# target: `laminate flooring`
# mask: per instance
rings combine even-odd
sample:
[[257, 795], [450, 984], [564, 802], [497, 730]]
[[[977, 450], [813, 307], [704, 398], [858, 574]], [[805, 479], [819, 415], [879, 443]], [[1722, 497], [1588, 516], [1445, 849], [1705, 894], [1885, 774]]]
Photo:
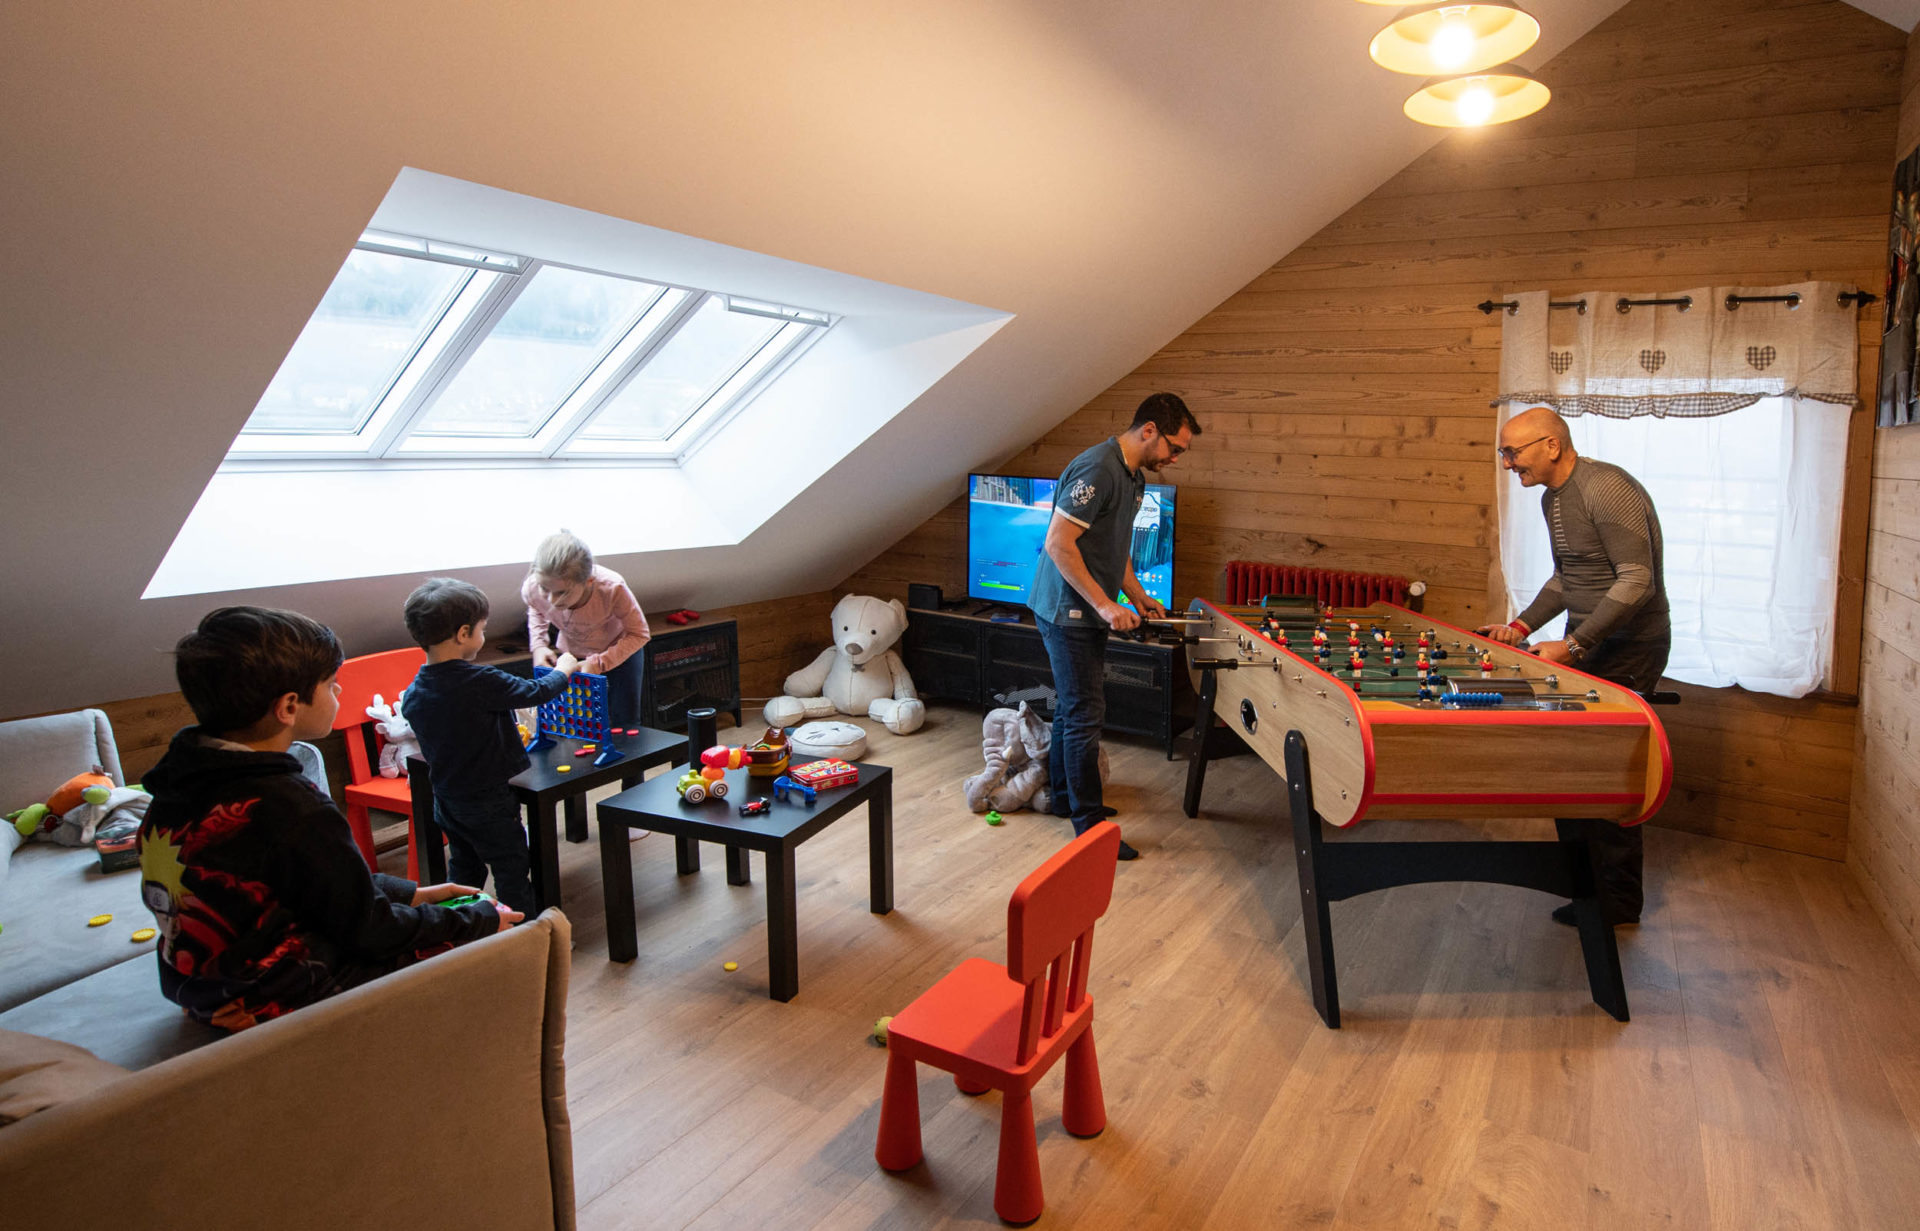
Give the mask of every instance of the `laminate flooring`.
[[[1251, 756], [1214, 762], [1200, 820], [1179, 814], [1184, 765], [1141, 743], [1111, 741], [1111, 801], [1141, 860], [1123, 865], [1094, 949], [1095, 1034], [1111, 1126], [1094, 1141], [1062, 1131], [1058, 1071], [1035, 1091], [1049, 1227], [1152, 1228], [1916, 1228], [1920, 1219], [1920, 985], [1843, 864], [1649, 828], [1649, 905], [1644, 923], [1619, 933], [1633, 1020], [1620, 1025], [1590, 1002], [1575, 934], [1548, 921], [1549, 897], [1503, 886], [1442, 884], [1396, 888], [1332, 906], [1345, 1028], [1327, 1031], [1311, 1009], [1293, 866], [1276, 775]], [[1017, 812], [996, 828], [966, 810], [960, 781], [981, 767], [978, 713], [938, 705], [915, 736], [876, 735], [867, 759], [895, 767], [896, 911], [883, 918], [867, 912], [866, 827], [852, 815], [799, 848], [800, 995], [785, 1005], [767, 999], [763, 867], [756, 856], [752, 888], [728, 886], [717, 850], [698, 876], [676, 876], [671, 840], [657, 835], [632, 843], [640, 959], [624, 966], [606, 961], [597, 843], [561, 846], [564, 895], [576, 929], [567, 1052], [581, 1228], [992, 1228], [999, 1096], [962, 1097], [944, 1074], [920, 1070], [926, 1162], [902, 1176], [880, 1172], [872, 1157], [885, 1058], [868, 1031], [967, 956], [1004, 957], [1005, 902], [1012, 887], [1068, 837], [1065, 822]], [[1550, 833], [1545, 821], [1480, 825], [1368, 823], [1337, 839]]]

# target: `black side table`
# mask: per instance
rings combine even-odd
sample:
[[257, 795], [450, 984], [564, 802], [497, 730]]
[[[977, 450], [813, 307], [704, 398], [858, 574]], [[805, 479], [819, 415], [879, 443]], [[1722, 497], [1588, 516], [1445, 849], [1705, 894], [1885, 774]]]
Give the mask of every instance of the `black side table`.
[[728, 883], [750, 884], [748, 851], [762, 851], [766, 861], [770, 998], [789, 1002], [798, 991], [795, 850], [803, 842], [862, 803], [867, 805], [870, 870], [870, 911], [876, 914], [889, 914], [893, 906], [891, 772], [888, 767], [862, 763], [857, 785], [821, 790], [811, 806], [789, 793], [787, 800], [772, 800], [767, 812], [741, 817], [737, 807], [748, 799], [771, 795], [771, 779], [751, 779], [745, 769], [727, 772], [728, 795], [693, 806], [682, 802], [675, 787], [678, 775], [663, 775], [628, 789], [597, 805], [609, 959], [626, 963], [637, 957], [631, 861], [626, 832], [631, 827], [675, 835], [678, 871], [684, 875], [700, 870], [699, 841], [719, 843], [727, 848]]
[[[599, 746], [614, 746], [625, 755], [606, 766], [594, 766], [592, 755], [576, 756], [582, 741], [558, 738], [552, 748], [528, 753], [532, 766], [509, 781], [526, 810], [530, 862], [537, 909], [561, 905], [557, 847], [559, 807], [566, 804], [568, 841], [581, 842], [587, 839], [585, 797], [592, 789], [616, 780], [629, 787], [639, 783], [648, 768], [674, 764], [686, 758], [687, 735], [640, 727], [638, 736], [616, 736]], [[422, 851], [423, 873], [431, 884], [445, 881], [446, 867], [440, 832], [433, 820], [431, 787], [425, 762], [415, 758], [409, 760], [414, 822]]]

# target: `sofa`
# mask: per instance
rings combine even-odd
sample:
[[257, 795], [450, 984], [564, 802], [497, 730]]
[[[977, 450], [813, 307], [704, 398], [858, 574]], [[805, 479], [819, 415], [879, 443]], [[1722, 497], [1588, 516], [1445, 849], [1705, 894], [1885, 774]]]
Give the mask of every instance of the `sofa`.
[[[510, 931], [458, 948], [336, 997], [231, 1036], [190, 1021], [160, 995], [151, 944], [136, 946], [126, 936], [144, 920], [137, 870], [100, 876], [93, 852], [33, 842], [13, 853], [0, 896], [0, 1078], [0, 1183], [7, 1226], [85, 1229], [147, 1227], [318, 1229], [386, 1223], [475, 1222], [492, 1230], [574, 1228], [572, 1157], [563, 1054], [572, 929], [557, 909]], [[0, 785], [19, 777], [13, 753], [69, 739], [85, 724], [95, 753], [113, 750], [104, 717], [61, 715], [0, 724]], [[63, 925], [106, 935], [108, 946], [58, 935]], [[87, 913], [114, 912], [110, 926], [86, 930]]]

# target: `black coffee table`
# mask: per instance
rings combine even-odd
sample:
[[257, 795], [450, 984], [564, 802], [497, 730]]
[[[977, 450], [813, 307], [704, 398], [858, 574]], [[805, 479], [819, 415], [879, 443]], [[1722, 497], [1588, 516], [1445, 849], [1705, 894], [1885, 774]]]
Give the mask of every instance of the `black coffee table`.
[[[714, 842], [727, 847], [727, 879], [730, 884], [750, 884], [748, 851], [762, 851], [766, 863], [770, 998], [789, 1002], [798, 991], [795, 848], [861, 803], [867, 804], [870, 870], [870, 911], [887, 915], [893, 908], [891, 772], [888, 767], [861, 763], [858, 784], [819, 791], [815, 804], [807, 805], [790, 794], [786, 800], [772, 800], [767, 813], [741, 817], [737, 807], [748, 799], [771, 795], [772, 778], [752, 779], [744, 769], [727, 772], [728, 796], [689, 806], [676, 793], [677, 774], [665, 774], [624, 791], [597, 805], [609, 959], [626, 963], [637, 958], [631, 860], [626, 830], [636, 828], [674, 835], [678, 870], [682, 875], [700, 871], [699, 841]], [[796, 767], [811, 758], [795, 759]]]
[[[586, 793], [613, 780], [629, 787], [639, 782], [648, 768], [684, 761], [688, 742], [686, 734], [641, 727], [637, 736], [616, 736], [598, 746], [613, 746], [625, 755], [606, 766], [594, 766], [592, 755], [577, 756], [583, 741], [560, 738], [552, 748], [528, 753], [532, 765], [509, 782], [526, 810], [530, 864], [537, 909], [561, 905], [557, 847], [559, 807], [565, 803], [567, 840], [580, 843], [587, 839]], [[445, 857], [437, 826], [433, 825], [430, 788], [423, 762], [422, 772], [412, 777], [415, 820], [428, 884], [445, 881]]]

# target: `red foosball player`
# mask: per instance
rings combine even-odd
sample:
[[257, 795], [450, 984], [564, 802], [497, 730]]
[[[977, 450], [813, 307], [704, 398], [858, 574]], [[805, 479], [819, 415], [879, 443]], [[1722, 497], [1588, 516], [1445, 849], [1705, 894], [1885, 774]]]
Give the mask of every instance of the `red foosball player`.
[[1286, 632], [1284, 628], [1276, 629], [1275, 636], [1277, 644], [1282, 648], [1287, 648], [1289, 644]]
[[1326, 631], [1323, 627], [1315, 629], [1312, 635], [1312, 645], [1317, 649], [1325, 645], [1328, 639]]
[[1350, 671], [1353, 678], [1357, 679], [1361, 677], [1363, 669], [1363, 661], [1358, 653], [1350, 654], [1349, 663]]
[[1431, 648], [1434, 634], [1433, 630], [1430, 629], [1425, 632], [1420, 634], [1417, 641], [1417, 646], [1422, 652]]
[[1491, 675], [1494, 668], [1494, 659], [1490, 652], [1483, 654], [1480, 660], [1480, 669], [1483, 677]]

